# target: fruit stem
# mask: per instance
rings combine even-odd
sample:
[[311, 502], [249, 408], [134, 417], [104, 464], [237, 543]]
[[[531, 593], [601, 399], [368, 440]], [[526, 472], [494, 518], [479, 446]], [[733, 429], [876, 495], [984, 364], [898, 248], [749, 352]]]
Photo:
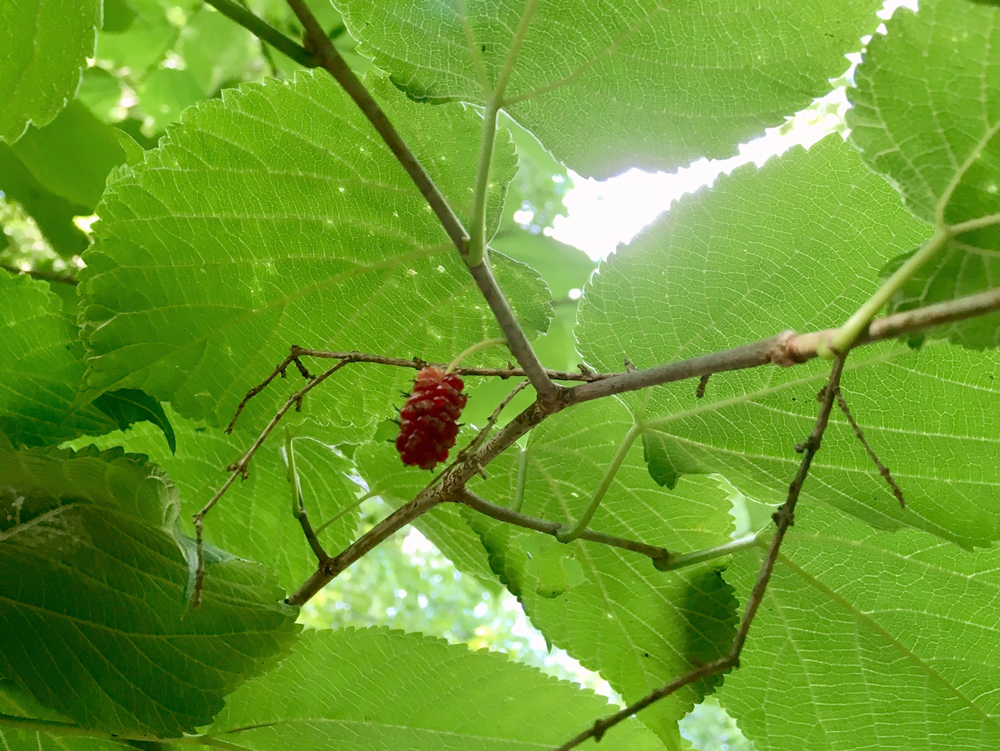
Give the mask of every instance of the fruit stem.
[[507, 340], [504, 338], [495, 338], [481, 341], [469, 347], [459, 354], [446, 368], [446, 374], [452, 373], [465, 359], [479, 351], [491, 346], [500, 345], [507, 345]]

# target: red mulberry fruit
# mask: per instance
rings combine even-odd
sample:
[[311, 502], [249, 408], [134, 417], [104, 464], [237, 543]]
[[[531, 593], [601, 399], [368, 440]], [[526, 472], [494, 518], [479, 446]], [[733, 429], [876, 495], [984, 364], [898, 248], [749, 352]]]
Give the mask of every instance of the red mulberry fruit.
[[467, 396], [461, 393], [464, 385], [460, 377], [436, 367], [426, 367], [418, 371], [411, 394], [400, 413], [400, 433], [396, 441], [396, 447], [404, 464], [419, 467], [426, 470], [433, 470], [436, 464], [447, 459], [449, 451], [455, 444], [459, 430], [458, 419], [467, 401]]

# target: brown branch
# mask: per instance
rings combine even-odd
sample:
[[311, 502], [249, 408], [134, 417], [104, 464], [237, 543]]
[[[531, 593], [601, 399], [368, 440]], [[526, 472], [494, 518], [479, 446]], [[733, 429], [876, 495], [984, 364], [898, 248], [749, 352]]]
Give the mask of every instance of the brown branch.
[[328, 583], [354, 563], [400, 529], [444, 501], [442, 497], [426, 490], [391, 514], [336, 556], [321, 562], [316, 571], [297, 591], [287, 598], [286, 602], [291, 605], [302, 605], [310, 599]]
[[0, 263], [0, 268], [14, 274], [23, 274], [35, 279], [72, 285], [78, 285], [79, 281], [74, 277], [70, 275], [31, 269], [23, 269], [4, 263]]
[[274, 416], [242, 458], [226, 468], [230, 476], [223, 485], [193, 518], [196, 534], [197, 565], [194, 590], [191, 603], [193, 607], [199, 607], [205, 574], [205, 567], [203, 547], [204, 540], [203, 536], [204, 518], [228, 490], [238, 476], [244, 479], [249, 476], [248, 466], [251, 459], [283, 417], [292, 406], [301, 404], [302, 398], [310, 391], [347, 364], [348, 361], [342, 360], [320, 375], [312, 378], [306, 385], [290, 397]]
[[472, 441], [457, 454], [456, 458], [456, 462], [462, 462], [473, 452], [480, 446], [482, 442], [496, 424], [502, 411], [514, 398], [517, 394], [527, 386], [530, 382], [525, 380], [517, 384], [511, 391], [497, 406], [488, 419], [486, 424], [480, 432], [474, 437]]
[[508, 347], [543, 402], [552, 406], [565, 389], [552, 381], [538, 359], [515, 315], [493, 275], [490, 265], [484, 255], [484, 262], [468, 268], [494, 315], [507, 341]]
[[[316, 350], [293, 346], [290, 353], [296, 357], [312, 357], [324, 359], [349, 359], [355, 362], [373, 363], [418, 370], [429, 365], [433, 365], [443, 368], [447, 367], [448, 363], [434, 363], [418, 358], [411, 359], [385, 356], [356, 352], [340, 352]], [[525, 371], [521, 368], [503, 368], [463, 367], [454, 367], [451, 372], [463, 376], [498, 377], [502, 379], [526, 376]], [[600, 380], [618, 375], [617, 373], [600, 373], [572, 371], [561, 371], [546, 369], [547, 375], [554, 380], [588, 382]]]
[[905, 498], [901, 489], [896, 482], [888, 468], [882, 462], [868, 442], [860, 426], [855, 419], [839, 387], [836, 392], [836, 396], [839, 407], [847, 418], [853, 429], [857, 438], [865, 449], [869, 457], [876, 466], [879, 472], [890, 487], [901, 507], [906, 508]]
[[700, 666], [649, 694], [611, 716], [598, 720], [592, 726], [555, 750], [568, 751], [591, 738], [599, 741], [609, 729], [663, 698], [702, 678], [738, 667], [740, 654], [769, 582], [785, 534], [794, 521], [794, 509], [809, 471], [813, 457], [819, 449], [826, 429], [846, 357], [842, 355], [835, 359], [827, 385], [820, 394], [821, 406], [814, 428], [805, 441], [795, 449], [804, 454], [797, 473], [790, 485], [785, 502], [774, 515], [776, 529], [748, 601], [740, 627], [727, 655], [710, 663]]
[[[573, 404], [606, 395], [592, 390], [617, 381], [611, 394], [644, 387], [623, 379], [639, 378], [653, 371], [654, 377], [645, 385], [649, 386], [726, 370], [735, 370], [773, 363], [791, 365], [816, 357], [816, 344], [837, 330], [831, 329], [822, 332], [799, 335], [787, 331], [765, 340], [722, 352], [656, 367], [648, 370], [613, 375], [589, 374], [584, 377], [599, 375], [601, 379], [567, 390], [563, 399], [554, 405], [544, 405], [536, 401], [496, 433], [462, 463], [450, 467], [441, 476], [396, 513], [406, 511], [390, 534], [436, 504], [457, 499], [473, 476], [545, 418]], [[915, 311], [890, 316], [873, 322], [860, 342], [865, 344], [893, 337], [919, 328], [971, 317], [1000, 309], [1000, 288], [992, 291]], [[321, 567], [287, 602], [302, 605], [345, 568], [360, 557], [357, 552], [370, 550], [389, 534], [370, 541], [374, 529], [334, 559], [338, 565]], [[410, 361], [387, 363], [413, 367]], [[581, 399], [577, 394], [585, 389], [589, 389]]]
[[[540, 532], [555, 537], [560, 527], [560, 523], [526, 515], [509, 508], [493, 504], [466, 489], [459, 496], [456, 501], [480, 513], [502, 522]], [[579, 539], [631, 551], [649, 557], [655, 563], [662, 562], [665, 566], [676, 555], [664, 548], [602, 533], [587, 529], [580, 534]]]
[[[262, 382], [248, 391], [239, 404], [232, 419], [225, 429], [225, 434], [231, 434], [236, 422], [249, 401], [264, 390], [277, 376], [286, 377], [288, 365], [294, 363], [304, 378], [310, 381], [311, 377], [294, 353], [295, 347], [293, 346], [293, 353], [288, 356], [278, 365], [273, 370]], [[340, 359], [345, 363], [354, 361], [349, 356]]]
[[[318, 56], [310, 52], [258, 17], [241, 5], [231, 0], [204, 0], [224, 15], [245, 28], [257, 37], [264, 44], [269, 44], [287, 57], [306, 67], [314, 68], [322, 64]], [[265, 49], [264, 54], [266, 58], [270, 56]]]
[[303, 0], [288, 0], [288, 4], [304, 27], [307, 43], [314, 51], [319, 64], [336, 80], [355, 103], [381, 137], [433, 210], [454, 245], [464, 256], [468, 233], [418, 159], [405, 142], [388, 117], [360, 80], [348, 66]]
[[[371, 94], [343, 59], [303, 0], [287, 0], [288, 4], [305, 28], [307, 46], [315, 50], [323, 68], [329, 72], [360, 109], [412, 180], [437, 217], [463, 260], [468, 254], [469, 234], [427, 172]], [[468, 268], [500, 326], [512, 353], [543, 400], [550, 403], [555, 401], [561, 389], [549, 379], [493, 275], [488, 263], [484, 261]]]
[[[769, 364], [790, 366], [806, 362], [816, 357], [818, 344], [829, 339], [839, 329], [828, 329], [804, 334], [785, 331], [769, 338], [714, 353], [603, 378], [565, 391], [565, 406], [611, 395], [715, 373], [753, 368]], [[1000, 310], [1000, 287], [989, 291], [885, 317], [874, 321], [855, 343], [854, 348], [918, 331]]]
[[436, 478], [413, 499], [363, 535], [344, 551], [317, 568], [316, 572], [294, 593], [285, 601], [289, 604], [301, 605], [308, 601], [330, 581], [392, 534], [430, 509], [442, 503], [456, 501], [464, 490], [465, 484], [491, 460], [542, 420], [547, 413], [535, 402], [504, 427], [466, 461], [448, 468], [440, 477]]

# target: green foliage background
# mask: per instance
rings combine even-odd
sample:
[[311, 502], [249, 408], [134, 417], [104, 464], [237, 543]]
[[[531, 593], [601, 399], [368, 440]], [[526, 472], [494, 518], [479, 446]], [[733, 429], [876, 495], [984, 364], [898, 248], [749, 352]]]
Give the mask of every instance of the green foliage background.
[[[295, 345], [443, 362], [501, 330], [429, 206], [357, 107], [324, 70], [306, 70], [198, 0], [0, 0], [0, 327], [0, 738], [6, 747], [104, 751], [123, 747], [513, 749], [556, 747], [605, 713], [726, 652], [763, 558], [770, 518], [800, 460], [790, 448], [811, 429], [826, 363], [715, 374], [701, 399], [688, 381], [610, 397], [558, 413], [500, 456], [468, 488], [491, 502], [560, 523], [579, 517], [605, 478], [608, 490], [591, 528], [685, 553], [760, 533], [734, 554], [667, 573], [631, 552], [582, 540], [568, 545], [448, 504], [363, 558], [299, 611], [283, 602], [316, 568], [295, 516], [288, 450], [293, 450], [303, 500], [324, 547], [335, 554], [421, 491], [430, 476], [398, 463], [391, 420], [413, 373], [379, 365], [350, 365], [315, 391], [256, 455], [246, 478], [207, 516], [204, 604], [191, 609], [197, 562], [191, 521], [298, 382], [292, 372], [253, 401], [231, 435], [223, 432], [241, 398]], [[309, 4], [336, 47], [398, 128], [461, 220], [469, 221], [483, 148], [483, 111], [502, 110], [485, 182], [489, 259], [518, 321], [547, 368], [619, 371], [626, 360], [640, 368], [735, 346], [779, 331], [836, 328], [886, 283], [885, 312], [900, 312], [997, 287], [1000, 241], [1000, 8], [964, 0], [928, 0], [881, 23], [874, 0], [673, 3], [509, 0], [426, 3], [317, 0]], [[900, 508], [842, 415], [834, 415], [737, 671], [695, 683], [612, 730], [603, 743], [626, 749], [751, 748], [762, 751], [997, 748], [1000, 738], [994, 687], [1000, 674], [997, 601], [1000, 313], [861, 348], [849, 360], [842, 384], [862, 429], [905, 491]], [[606, 177], [628, 168], [675, 169], [703, 156], [720, 159], [827, 93], [859, 49], [863, 61], [848, 74], [848, 140], [836, 135], [726, 176], [680, 203], [601, 264], [547, 236], [575, 174]], [[462, 439], [470, 441], [514, 383], [470, 376]], [[296, 41], [303, 29], [283, 1], [249, 0], [244, 7]], [[504, 366], [509, 355], [495, 346], [474, 354], [467, 366]], [[503, 411], [501, 424], [533, 401], [528, 388]]]

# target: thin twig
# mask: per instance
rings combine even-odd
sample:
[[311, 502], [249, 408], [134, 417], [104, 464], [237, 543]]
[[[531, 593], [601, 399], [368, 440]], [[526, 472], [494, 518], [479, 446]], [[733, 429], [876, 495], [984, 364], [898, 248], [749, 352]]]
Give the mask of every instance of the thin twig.
[[[429, 365], [445, 368], [447, 363], [434, 363], [417, 358], [412, 359], [392, 357], [356, 352], [338, 352], [309, 349], [293, 345], [290, 352], [297, 357], [313, 357], [323, 359], [350, 359], [355, 362], [373, 363], [419, 370]], [[450, 371], [461, 376], [498, 377], [502, 379], [526, 376], [525, 372], [522, 368], [510, 367], [505, 368], [465, 367], [459, 366]], [[547, 375], [554, 380], [589, 382], [612, 377], [620, 374], [570, 371], [561, 371], [546, 369]]]
[[23, 274], [35, 279], [66, 284], [75, 286], [79, 284], [79, 280], [70, 275], [31, 269], [24, 269], [3, 263], [0, 263], [0, 268], [14, 274]]
[[[286, 378], [288, 365], [294, 362], [298, 362], [295, 354], [287, 356], [282, 360], [264, 380], [256, 386], [250, 389], [243, 398], [235, 411], [234, 415], [224, 432], [230, 435], [238, 419], [248, 402], [254, 397], [261, 392], [279, 375], [283, 378]], [[298, 363], [300, 371], [304, 377], [309, 378], [307, 372], [303, 372], [304, 366]], [[349, 358], [343, 358], [345, 362]]]
[[310, 52], [276, 29], [238, 3], [231, 0], [204, 0], [224, 15], [245, 28], [259, 38], [261, 42], [269, 44], [287, 57], [304, 66], [312, 68], [322, 65], [320, 57]]
[[[422, 165], [371, 94], [343, 59], [303, 0], [287, 0], [288, 4], [305, 28], [308, 45], [315, 50], [322, 62], [322, 67], [329, 72], [358, 106], [412, 180], [438, 218], [449, 237], [463, 259], [467, 258], [470, 235]], [[484, 259], [482, 263], [474, 263], [469, 269], [500, 327], [514, 356], [522, 367], [542, 400], [548, 403], [554, 402], [562, 389], [549, 379], [493, 275], [488, 262]]]
[[[617, 374], [566, 391], [568, 397], [552, 405], [543, 405], [536, 400], [490, 438], [463, 462], [450, 468], [422, 491], [407, 505], [409, 517], [401, 520], [400, 527], [436, 504], [457, 498], [469, 480], [534, 427], [553, 414], [578, 402], [598, 398], [605, 395], [589, 391], [580, 399], [576, 392], [601, 386], [617, 379], [631, 379], [649, 371], [637, 371], [633, 373]], [[663, 380], [652, 379], [646, 386], [710, 373], [756, 367], [765, 364], [793, 365], [815, 357], [816, 343], [836, 330], [799, 335], [789, 331], [771, 338], [723, 352], [653, 368]], [[868, 343], [948, 322], [969, 318], [1000, 309], [1000, 288], [925, 309], [889, 316], [873, 323], [862, 341]], [[293, 604], [302, 605], [344, 568], [318, 569], [288, 601]], [[373, 543], [365, 539], [371, 531], [344, 552], [372, 549], [383, 537]], [[629, 381], [623, 384], [619, 381], [612, 394], [642, 388]], [[352, 562], [359, 557], [353, 554], [344, 560]]]
[[295, 515], [301, 526], [305, 537], [312, 551], [321, 565], [331, 559], [319, 541], [316, 533], [313, 529], [304, 506], [300, 506]]
[[699, 383], [696, 389], [695, 395], [697, 399], [702, 399], [705, 395], [708, 382], [712, 374], [708, 373], [701, 376]]
[[[560, 527], [560, 523], [526, 515], [509, 508], [493, 504], [466, 489], [454, 500], [480, 513], [502, 522], [536, 531], [555, 537]], [[650, 558], [655, 564], [660, 563], [666, 566], [676, 555], [662, 547], [618, 537], [586, 529], [578, 538], [579, 539], [635, 552]]]
[[346, 360], [342, 360], [320, 375], [315, 377], [289, 398], [274, 416], [242, 458], [226, 468], [231, 474], [223, 485], [193, 518], [196, 534], [197, 565], [194, 590], [191, 603], [193, 607], [199, 607], [205, 574], [205, 566], [203, 548], [204, 539], [203, 534], [204, 518], [228, 490], [238, 476], [244, 479], [248, 476], [248, 466], [251, 459], [290, 408], [294, 405], [299, 405], [306, 394], [350, 362]]
[[286, 425], [284, 451], [287, 464], [287, 478], [291, 487], [293, 504], [292, 509], [294, 517], [298, 520], [309, 545], [320, 564], [328, 560], [330, 556], [326, 552], [319, 540], [309, 520], [305, 507], [301, 484], [297, 469], [294, 448], [294, 438]]
[[[771, 337], [730, 349], [604, 378], [567, 390], [563, 397], [570, 403], [576, 403], [662, 384], [716, 373], [753, 368], [769, 364], [790, 366], [806, 362], [816, 357], [819, 345], [830, 338], [839, 329], [827, 329], [816, 332], [799, 334], [789, 330]], [[1000, 287], [989, 291], [885, 317], [874, 321], [856, 341], [853, 348], [1000, 310]]]
[[493, 275], [487, 258], [481, 264], [469, 267], [469, 271], [497, 321], [507, 341], [510, 350], [532, 384], [541, 400], [552, 405], [564, 390], [550, 379], [537, 357], [515, 315]]
[[609, 729], [663, 698], [702, 678], [738, 667], [740, 655], [753, 621], [762, 601], [787, 529], [793, 524], [795, 507], [811, 465], [812, 460], [819, 448], [827, 426], [844, 364], [845, 355], [836, 357], [826, 389], [820, 394], [822, 405], [813, 430], [805, 441], [795, 448], [803, 455], [798, 471], [789, 488], [786, 501], [774, 515], [776, 529], [752, 591], [739, 629], [727, 655], [710, 663], [698, 667], [656, 690], [613, 715], [596, 721], [593, 726], [559, 747], [555, 751], [570, 751], [591, 737], [598, 741]]
[[482, 442], [496, 424], [502, 411], [515, 397], [519, 392], [529, 385], [529, 381], [525, 380], [518, 383], [498, 405], [488, 419], [486, 424], [468, 445], [459, 452], [456, 457], [456, 462], [462, 462], [474, 451], [480, 446]]
[[901, 489], [893, 477], [889, 469], [882, 462], [867, 440], [860, 426], [855, 419], [839, 387], [836, 392], [836, 396], [839, 407], [847, 418], [853, 429], [857, 438], [865, 449], [869, 457], [876, 466], [879, 472], [890, 487], [901, 507], [906, 508], [905, 498]]
[[287, 598], [286, 603], [293, 605], [301, 605], [308, 601], [328, 583], [387, 538], [403, 527], [439, 504], [444, 501], [438, 494], [425, 491], [409, 502], [395, 511], [336, 556], [329, 558], [318, 566], [317, 570], [297, 591]]

